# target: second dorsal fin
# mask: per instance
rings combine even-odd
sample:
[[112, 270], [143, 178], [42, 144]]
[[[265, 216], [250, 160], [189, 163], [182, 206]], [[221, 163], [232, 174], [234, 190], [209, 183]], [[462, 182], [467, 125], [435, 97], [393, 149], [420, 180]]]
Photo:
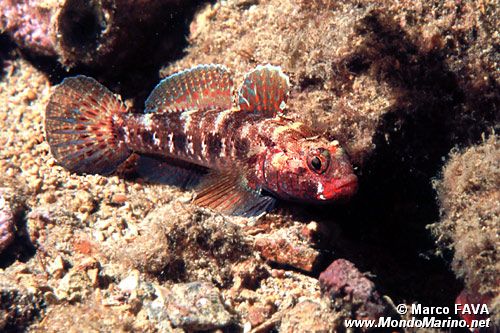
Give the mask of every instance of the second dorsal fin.
[[224, 109], [230, 109], [232, 106], [232, 91], [233, 83], [231, 75], [225, 66], [216, 64], [211, 64], [207, 65], [201, 65], [174, 74], [162, 80], [151, 93], [145, 103], [145, 112], [180, 112], [194, 110], [205, 110], [217, 108]]
[[246, 74], [243, 82], [238, 92], [238, 103], [241, 110], [246, 111], [255, 112], [267, 117], [273, 117], [283, 112], [287, 96], [289, 92], [290, 85], [288, 76], [284, 74], [280, 67], [269, 65], [264, 66], [260, 65], [253, 70]]

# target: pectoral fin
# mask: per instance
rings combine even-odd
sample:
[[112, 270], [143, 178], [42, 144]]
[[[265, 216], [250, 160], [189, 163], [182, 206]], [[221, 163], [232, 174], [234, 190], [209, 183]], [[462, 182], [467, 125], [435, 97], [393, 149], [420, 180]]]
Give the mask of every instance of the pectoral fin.
[[201, 184], [200, 189], [195, 199], [194, 203], [201, 206], [210, 208], [228, 215], [237, 215], [249, 217], [253, 216], [257, 216], [272, 209], [276, 201], [273, 197], [261, 194], [260, 191], [249, 188], [246, 184], [244, 177], [235, 173], [227, 173], [223, 174], [214, 174]]

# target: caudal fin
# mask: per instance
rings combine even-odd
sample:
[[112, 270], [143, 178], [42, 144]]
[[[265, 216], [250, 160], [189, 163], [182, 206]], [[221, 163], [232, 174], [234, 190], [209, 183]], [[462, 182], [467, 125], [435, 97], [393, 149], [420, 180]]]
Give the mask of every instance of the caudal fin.
[[126, 145], [122, 131], [123, 114], [126, 112], [126, 108], [119, 98], [98, 82], [92, 78], [84, 76], [66, 78], [61, 84], [56, 87], [46, 108], [45, 123], [46, 138], [50, 146], [51, 151], [58, 163], [71, 171], [82, 173], [90, 173], [109, 174], [131, 154]]

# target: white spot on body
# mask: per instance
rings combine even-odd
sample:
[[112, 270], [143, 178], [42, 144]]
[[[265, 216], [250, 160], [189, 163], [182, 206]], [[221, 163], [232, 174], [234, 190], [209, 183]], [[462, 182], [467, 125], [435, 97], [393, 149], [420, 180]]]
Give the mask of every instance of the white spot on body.
[[246, 124], [242, 126], [240, 133], [241, 133], [240, 136], [242, 138], [246, 138], [248, 137], [250, 128], [253, 124], [249, 123], [246, 123]]
[[215, 120], [213, 129], [212, 133], [216, 133], [219, 132], [220, 127], [227, 116], [229, 114], [233, 112], [234, 111], [230, 109], [221, 112], [218, 114]]
[[130, 144], [129, 130], [128, 126], [124, 126], [123, 128], [124, 134], [124, 139], [125, 143]]
[[187, 146], [188, 150], [191, 155], [194, 155], [194, 147], [193, 142], [192, 138], [193, 139], [191, 135], [188, 135], [187, 138], [188, 143]]
[[147, 114], [142, 117], [142, 121], [141, 122], [145, 129], [149, 131], [153, 130], [152, 129], [152, 118], [153, 114]]
[[160, 146], [160, 142], [161, 144], [159, 137], [158, 139], [157, 134], [158, 133], [154, 132], [153, 137], [153, 142], [155, 146]]
[[339, 158], [343, 156], [344, 154], [344, 150], [340, 147], [338, 147], [335, 152], [335, 156]]
[[168, 149], [170, 153], [172, 153], [174, 149], [173, 134], [174, 133], [169, 133], [168, 136]]
[[324, 187], [322, 183], [320, 183], [322, 182], [318, 183], [317, 192], [318, 197], [323, 200], [327, 199], [326, 198], [323, 193], [324, 191]]
[[225, 143], [226, 139], [224, 138], [222, 138], [221, 141], [221, 150], [219, 156], [222, 157], [226, 157], [226, 141]]
[[196, 112], [198, 112], [198, 110], [195, 110], [191, 111], [185, 111], [180, 114], [180, 119], [183, 120], [184, 124], [183, 128], [184, 132], [185, 133], [187, 133], [189, 131], [191, 122], [192, 121], [192, 117], [191, 115]]
[[202, 140], [201, 145], [201, 149], [202, 157], [204, 157], [204, 159], [207, 155], [207, 145], [205, 141], [206, 140]]

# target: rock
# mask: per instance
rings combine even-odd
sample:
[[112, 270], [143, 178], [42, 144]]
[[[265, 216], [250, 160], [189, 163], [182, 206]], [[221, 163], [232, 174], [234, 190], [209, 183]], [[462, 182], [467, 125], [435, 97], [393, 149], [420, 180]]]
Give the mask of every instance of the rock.
[[299, 303], [291, 309], [286, 311], [283, 316], [279, 328], [279, 333], [309, 332], [322, 333], [333, 332], [337, 331], [339, 317], [328, 309], [328, 306], [311, 300], [306, 300]]
[[452, 153], [449, 160], [443, 168], [442, 178], [435, 183], [441, 208], [441, 221], [433, 225], [432, 229], [438, 244], [444, 250], [452, 247], [454, 252], [452, 267], [457, 277], [463, 279], [465, 283], [465, 289], [473, 292], [475, 298], [491, 298], [495, 297], [500, 301], [500, 285], [499, 280], [500, 272], [499, 257], [500, 241], [498, 235], [500, 216], [500, 141], [497, 135], [493, 135], [490, 139], [477, 146], [473, 146], [461, 152]]
[[158, 298], [149, 305], [149, 316], [160, 322], [168, 319], [174, 327], [181, 327], [187, 330], [207, 330], [224, 327], [228, 325], [232, 322], [232, 318], [229, 312], [225, 309], [218, 289], [209, 283], [199, 282], [193, 282], [182, 284], [175, 284], [169, 289], [162, 287], [157, 287], [157, 294]]
[[232, 280], [232, 266], [248, 257], [251, 251], [238, 226], [228, 221], [227, 217], [176, 202], [151, 211], [145, 219], [143, 230], [140, 230], [140, 236], [123, 246], [117, 245], [113, 255], [119, 260], [145, 273], [162, 276], [173, 281], [190, 281], [197, 280], [214, 281], [223, 286], [228, 285]]
[[375, 289], [374, 283], [367, 278], [349, 261], [342, 259], [338, 259], [333, 262], [325, 271], [320, 274], [319, 280], [322, 293], [330, 299], [335, 309], [344, 309], [350, 311], [349, 315], [357, 319], [378, 319], [385, 310], [385, 306], [380, 295]]
[[320, 261], [320, 252], [308, 246], [291, 242], [284, 238], [278, 238], [264, 237], [264, 236], [256, 239], [254, 245], [255, 249], [265, 258], [280, 264], [292, 266], [305, 271], [311, 272], [316, 268]]
[[139, 280], [140, 282], [139, 276], [139, 272], [135, 270], [135, 271], [132, 272], [118, 284], [118, 287], [121, 291], [130, 293], [136, 291], [139, 286]]
[[14, 280], [7, 277], [2, 274], [0, 276], [0, 331], [7, 332], [23, 331], [40, 313], [42, 306], [42, 300], [39, 294], [33, 292], [32, 290], [20, 285]]
[[0, 192], [0, 254], [13, 242], [14, 238], [14, 217], [11, 209], [8, 203]]
[[127, 201], [127, 196], [124, 194], [114, 194], [111, 198], [111, 202], [114, 204], [120, 205], [123, 204]]
[[256, 327], [264, 322], [275, 312], [275, 308], [269, 304], [265, 306], [259, 305], [254, 305], [249, 308], [248, 312], [247, 319], [250, 324], [251, 327]]
[[81, 301], [91, 293], [92, 287], [92, 282], [89, 278], [85, 271], [80, 270], [72, 269], [61, 279], [55, 293], [59, 300], [66, 300], [70, 302], [77, 302]]
[[257, 289], [261, 281], [266, 278], [269, 277], [270, 273], [267, 266], [254, 258], [250, 258], [240, 263], [237, 263], [233, 268], [233, 277], [234, 275], [233, 289], [237, 289], [244, 288], [248, 289], [253, 290]]
[[35, 324], [30, 327], [33, 332], [149, 332], [154, 331], [151, 324], [145, 321], [133, 316], [128, 312], [122, 312], [119, 307], [103, 306], [100, 301], [91, 298], [84, 304], [78, 303], [69, 305], [65, 303], [53, 305], [40, 322]]
[[65, 269], [65, 264], [61, 256], [59, 254], [55, 259], [47, 268], [47, 272], [53, 276], [55, 278], [60, 278], [64, 275]]
[[96, 203], [92, 195], [88, 192], [84, 190], [80, 190], [75, 193], [75, 198], [76, 200], [72, 202], [73, 206], [71, 207], [74, 212], [86, 213], [90, 213], [95, 207]]

